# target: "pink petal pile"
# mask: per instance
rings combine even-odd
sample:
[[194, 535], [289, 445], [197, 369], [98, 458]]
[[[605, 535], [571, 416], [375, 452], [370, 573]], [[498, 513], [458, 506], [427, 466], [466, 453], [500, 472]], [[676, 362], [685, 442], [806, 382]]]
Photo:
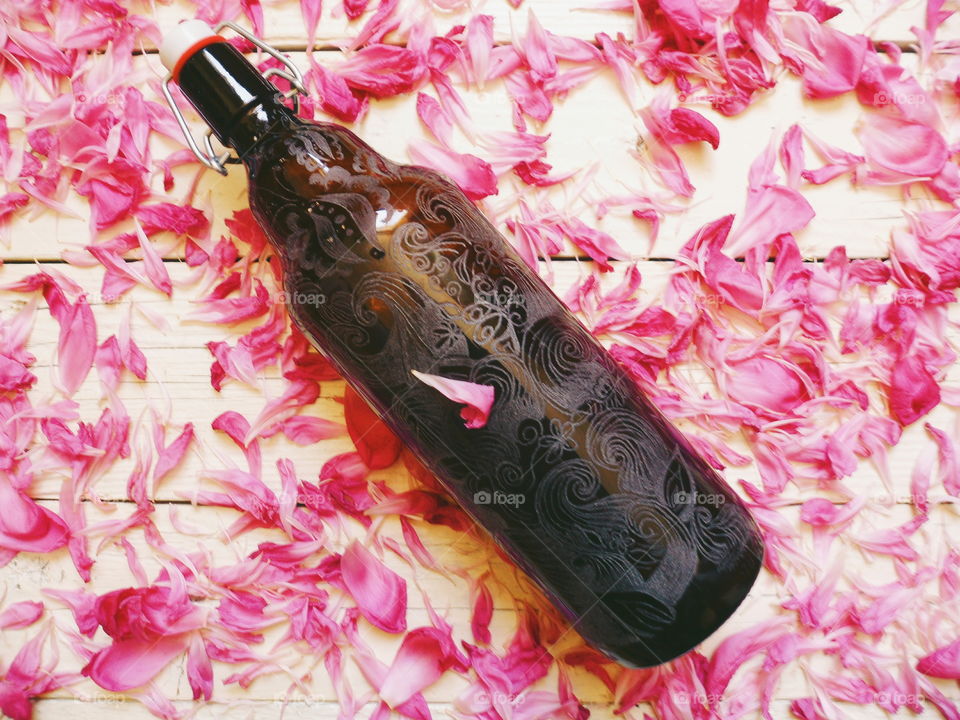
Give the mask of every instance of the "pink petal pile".
[[[410, 160], [442, 170], [487, 208], [531, 267], [574, 249], [585, 271], [563, 297], [712, 463], [739, 482], [768, 544], [764, 578], [734, 623], [702, 648], [659, 668], [625, 671], [582, 644], [501, 560], [439, 486], [288, 322], [270, 249], [247, 209], [201, 206], [204, 171], [187, 150], [144, 51], [161, 37], [147, 2], [136, 12], [110, 0], [11, 2], [0, 8], [0, 228], [8, 242], [39, 214], [89, 220], [90, 235], [31, 273], [0, 271], [5, 300], [0, 333], [0, 618], [0, 713], [24, 720], [45, 696], [95, 698], [98, 688], [140, 701], [159, 718], [188, 715], [181, 699], [222, 704], [264, 681], [285, 687], [284, 703], [310, 696], [310, 681], [322, 675], [342, 716], [426, 718], [438, 712], [485, 720], [585, 719], [593, 712], [667, 720], [752, 717], [833, 720], [857, 705], [960, 719], [960, 552], [948, 528], [960, 490], [956, 383], [957, 289], [960, 285], [960, 140], [955, 115], [960, 87], [956, 42], [936, 38], [950, 11], [929, 0], [911, 53], [833, 27], [839, 9], [822, 1], [709, 3], [680, 0], [598, 0], [593, 9], [633, 20], [630, 36], [597, 33], [589, 41], [552, 33], [531, 13], [516, 14], [512, 42], [497, 42], [508, 30], [456, 0], [420, 4], [390, 0], [303, 0], [304, 42], [312, 49], [325, 12], [351, 19], [342, 54], [309, 52], [304, 63], [311, 94], [301, 113], [353, 123], [390, 98], [412, 95], [425, 135], [409, 144]], [[683, 160], [691, 143], [710, 153], [725, 141], [715, 122], [683, 104], [706, 101], [722, 116], [737, 116], [791, 75], [811, 101], [854, 95], [862, 112], [851, 147], [835, 147], [797, 123], [776, 136], [751, 165], [745, 203], [700, 227], [684, 242], [663, 289], [649, 288], [631, 254], [596, 222], [608, 210], [624, 208], [654, 243], [662, 222], [699, 198]], [[545, 123], [569, 93], [606, 75], [614, 79], [642, 129], [636, 163], [658, 188], [604, 199], [594, 218], [544, 199], [551, 188], [582, 188], [592, 170], [554, 171]], [[209, 328], [210, 386], [264, 394], [264, 376], [276, 381], [253, 415], [223, 411], [207, 429], [174, 422], [163, 400], [140, 414], [128, 412], [129, 387], [157, 380], [137, 337], [148, 324], [172, 330], [163, 310], [181, 296], [193, 302], [186, 324]], [[923, 206], [891, 222], [890, 238], [875, 259], [850, 258], [842, 245], [810, 263], [796, 240], [816, 215], [804, 192], [824, 185], [893, 188]], [[497, 400], [489, 387], [417, 373], [441, 397], [460, 405], [466, 427], [481, 427]], [[513, 129], [490, 131], [472, 120], [464, 94], [483, 88], [504, 88]], [[266, 448], [314, 445], [340, 438], [352, 444], [306, 478], [288, 457], [265, 463]], [[281, 5], [197, 1], [196, 15], [206, 20], [238, 19], [261, 34]], [[161, 497], [188, 457], [199, 453], [207, 464], [192, 493]], [[110, 589], [95, 579], [109, 549], [121, 551], [133, 584]], [[104, 332], [94, 308], [105, 303], [130, 306], [115, 333]], [[476, 535], [482, 558], [439, 547], [435, 538]], [[427, 578], [441, 579], [470, 606], [461, 622]], [[344, 420], [307, 412], [334, 387]], [[125, 497], [105, 497], [97, 484], [113, 472], [126, 475]], [[229, 525], [212, 531], [189, 519], [205, 505]], [[905, 467], [889, 460], [906, 437], [919, 449]], [[241, 462], [207, 451], [201, 436], [224, 440]], [[461, 12], [463, 22], [438, 35], [431, 17]], [[15, 571], [42, 581], [35, 597], [18, 590]], [[437, 682], [451, 688], [442, 711], [427, 702]], [[173, 669], [184, 668], [190, 693], [177, 695]], [[99, 301], [75, 278], [97, 273]], [[44, 348], [39, 327], [56, 328], [53, 351]], [[39, 499], [52, 478], [59, 481], [56, 500]], [[133, 290], [155, 294], [151, 304], [130, 299]], [[229, 560], [217, 559], [215, 546], [234, 548]], [[48, 565], [71, 569], [70, 574], [41, 574]], [[853, 476], [877, 478], [869, 492]]]

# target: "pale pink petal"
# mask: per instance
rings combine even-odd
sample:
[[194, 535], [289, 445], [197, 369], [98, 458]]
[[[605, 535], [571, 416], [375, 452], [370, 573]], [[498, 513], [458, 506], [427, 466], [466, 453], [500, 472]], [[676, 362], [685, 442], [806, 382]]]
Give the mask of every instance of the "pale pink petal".
[[909, 425], [930, 412], [940, 401], [940, 388], [922, 360], [914, 355], [900, 358], [895, 364], [892, 371], [889, 392], [889, 399], [891, 414], [901, 425]]
[[344, 425], [320, 418], [311, 416], [297, 415], [285, 420], [282, 424], [283, 433], [291, 441], [300, 445], [308, 445], [347, 433]]
[[406, 629], [407, 593], [406, 581], [389, 569], [358, 542], [354, 540], [343, 553], [340, 564], [343, 580], [347, 590], [353, 598], [364, 617], [373, 625], [387, 632], [400, 633]]
[[44, 607], [43, 603], [35, 601], [21, 601], [12, 604], [5, 608], [0, 614], [0, 630], [5, 629], [16, 629], [28, 627], [36, 622], [42, 615], [44, 611]]
[[960, 680], [960, 638], [922, 657], [917, 663], [917, 670], [927, 676], [955, 680]]
[[182, 635], [152, 637], [148, 639], [134, 638], [116, 641], [110, 646], [96, 653], [81, 672], [102, 688], [116, 692], [126, 691], [144, 685], [156, 677], [163, 668], [188, 648], [189, 637]]
[[156, 438], [156, 445], [158, 454], [156, 463], [153, 470], [153, 480], [154, 484], [158, 483], [180, 464], [194, 437], [194, 429], [192, 423], [187, 422], [181, 433], [167, 446], [162, 446], [162, 434]]
[[496, 177], [490, 165], [476, 156], [469, 154], [462, 154], [418, 139], [409, 145], [408, 150], [411, 159], [414, 163], [428, 167], [443, 173], [459, 186], [462, 191], [471, 199], [478, 200], [498, 193]]
[[60, 332], [58, 344], [58, 366], [61, 385], [68, 394], [75, 393], [86, 377], [93, 365], [97, 349], [96, 324], [92, 311], [85, 297], [81, 296], [65, 316], [58, 318], [60, 325]]
[[433, 683], [456, 662], [455, 649], [451, 635], [433, 627], [419, 627], [407, 633], [379, 689], [380, 698], [392, 708], [396, 708]]
[[486, 424], [494, 402], [495, 394], [493, 387], [419, 372], [412, 369], [412, 374], [422, 382], [437, 390], [454, 403], [461, 403], [465, 405], [461, 412], [461, 416], [464, 420], [467, 428], [480, 428]]
[[860, 136], [864, 146], [866, 157], [872, 162], [884, 168], [906, 175], [920, 177], [935, 177], [943, 169], [949, 154], [946, 143], [941, 134], [931, 127], [921, 123], [907, 121], [887, 114], [871, 113], [861, 127]]

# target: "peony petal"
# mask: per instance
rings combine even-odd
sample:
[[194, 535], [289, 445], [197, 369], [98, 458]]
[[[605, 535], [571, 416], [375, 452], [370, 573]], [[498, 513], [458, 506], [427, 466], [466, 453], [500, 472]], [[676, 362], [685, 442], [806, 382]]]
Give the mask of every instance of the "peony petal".
[[75, 393], [86, 377], [93, 365], [97, 350], [96, 325], [92, 311], [85, 297], [81, 296], [64, 317], [58, 318], [60, 325], [60, 333], [58, 343], [58, 366], [61, 385], [68, 394]]
[[456, 651], [450, 634], [433, 627], [419, 627], [406, 634], [392, 664], [387, 672], [379, 689], [380, 698], [392, 708], [396, 708], [433, 683], [456, 662]]
[[398, 438], [383, 422], [370, 406], [351, 386], [347, 386], [344, 397], [344, 414], [347, 431], [363, 462], [369, 469], [379, 469], [391, 466], [398, 459], [402, 445]]
[[287, 419], [283, 423], [283, 433], [291, 441], [299, 445], [310, 445], [342, 434], [347, 430], [343, 425], [317, 417], [297, 415]]
[[476, 156], [469, 154], [461, 154], [425, 141], [418, 140], [411, 143], [407, 151], [414, 163], [428, 167], [445, 174], [472, 200], [478, 200], [498, 193], [496, 177], [490, 165]]
[[66, 545], [70, 537], [70, 530], [64, 521], [57, 515], [30, 498], [23, 492], [13, 487], [8, 476], [0, 478], [0, 505], [4, 510], [0, 515], [0, 548], [15, 551], [43, 553], [53, 551]]
[[467, 428], [481, 428], [487, 423], [495, 398], [494, 387], [419, 372], [412, 369], [412, 374], [422, 382], [437, 390], [452, 402], [465, 404], [461, 414]]
[[960, 639], [959, 639], [937, 649], [921, 658], [916, 665], [917, 671], [927, 676], [955, 680], [960, 680]]
[[35, 601], [20, 601], [10, 605], [0, 613], [0, 630], [7, 629], [16, 629], [28, 627], [36, 622], [42, 615], [44, 611], [44, 607], [43, 603]]
[[884, 114], [870, 113], [861, 128], [860, 135], [867, 158], [881, 167], [906, 175], [920, 177], [934, 177], [942, 171], [949, 155], [945, 139], [934, 129], [921, 123], [908, 121]]
[[347, 590], [356, 602], [361, 614], [372, 624], [388, 633], [400, 633], [406, 629], [407, 593], [406, 581], [389, 569], [358, 542], [353, 540], [341, 557], [340, 566], [343, 580]]
[[81, 671], [83, 675], [88, 677], [105, 690], [120, 692], [143, 686], [155, 678], [173, 659], [187, 650], [189, 639], [187, 635], [158, 636], [150, 639], [132, 638], [115, 642], [110, 646], [96, 653]]
[[909, 425], [930, 412], [940, 401], [940, 389], [936, 381], [920, 358], [911, 355], [899, 359], [893, 367], [888, 395], [892, 416], [902, 425]]

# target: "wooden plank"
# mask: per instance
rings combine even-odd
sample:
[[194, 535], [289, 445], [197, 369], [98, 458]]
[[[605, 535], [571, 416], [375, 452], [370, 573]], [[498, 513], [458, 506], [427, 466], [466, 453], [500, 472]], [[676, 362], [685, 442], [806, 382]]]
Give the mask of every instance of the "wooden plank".
[[[333, 719], [338, 716], [338, 704], [313, 701], [293, 701], [285, 705], [269, 700], [246, 700], [233, 703], [208, 703], [197, 706], [184, 702], [176, 703], [178, 709], [196, 711], [192, 717], [198, 720], [321, 720]], [[74, 720], [155, 720], [142, 705], [131, 701], [124, 702], [107, 698], [83, 702], [60, 699], [44, 699], [36, 704], [34, 717], [38, 720], [61, 720], [66, 713]], [[876, 705], [861, 705], [849, 703], [837, 703], [844, 717], [860, 720], [889, 720], [890, 715]], [[586, 703], [591, 720], [617, 720], [625, 716], [614, 714], [614, 708], [609, 703]], [[791, 718], [790, 706], [792, 699], [777, 699], [771, 703], [771, 717], [783, 719]], [[455, 717], [456, 709], [451, 703], [430, 703], [429, 708], [433, 718]], [[377, 707], [373, 702], [359, 709], [357, 716], [358, 720], [367, 720]], [[642, 705], [626, 717], [643, 717], [644, 712], [650, 713], [650, 707]], [[744, 720], [755, 720], [761, 717], [758, 711], [737, 715]], [[927, 712], [932, 718], [936, 714], [932, 708]]]
[[[638, 160], [635, 151], [644, 129], [610, 71], [604, 71], [588, 84], [571, 91], [545, 126], [530, 131], [549, 135], [546, 160], [560, 173], [580, 171], [581, 175], [553, 188], [533, 190], [510, 173], [501, 179], [499, 195], [482, 201], [481, 207], [505, 232], [504, 220], [516, 215], [520, 198], [535, 208], [549, 204], [611, 234], [631, 257], [672, 257], [700, 226], [723, 215], [743, 212], [749, 167], [769, 143], [796, 121], [826, 142], [859, 152], [860, 146], [853, 132], [862, 108], [852, 95], [821, 101], [803, 100], [800, 82], [789, 74], [739, 117], [727, 118], [693, 99], [687, 103], [717, 125], [721, 140], [717, 152], [701, 144], [678, 148], [697, 192], [692, 200], [678, 202], [679, 211], [666, 215], [657, 241], [651, 245], [650, 226], [630, 215], [636, 204], [616, 209], [599, 219], [598, 203], [612, 195], [663, 194], [662, 186], [645, 163]], [[796, 235], [805, 258], [824, 257], [833, 246], [845, 245], [851, 257], [886, 256], [891, 229], [904, 226], [903, 213], [948, 206], [919, 192], [905, 199], [897, 187], [854, 187], [843, 177], [825, 185], [804, 187], [802, 193], [817, 213], [813, 221]], [[79, 251], [91, 240], [88, 201], [71, 192], [66, 202], [78, 217], [61, 216], [41, 208], [17, 213], [8, 229], [9, 247], [0, 248], [4, 260], [56, 260], [67, 250]], [[406, 162], [409, 141], [429, 137], [417, 116], [415, 95], [370, 103], [370, 112], [352, 128], [387, 157]], [[224, 232], [223, 219], [246, 206], [246, 181], [242, 169], [233, 166], [227, 179], [206, 170], [193, 203], [213, 214], [215, 236]], [[483, 90], [461, 88], [464, 100], [479, 134], [512, 130], [511, 105], [503, 83], [492, 83]], [[164, 192], [160, 173], [152, 179], [152, 201], [183, 202], [196, 172], [195, 165], [176, 169], [176, 187], [169, 193]], [[457, 132], [454, 149], [491, 159], [489, 152]], [[157, 136], [152, 143], [152, 157], [161, 158], [183, 145]], [[156, 56], [139, 56], [136, 77], [145, 78], [159, 70]], [[173, 238], [161, 238], [158, 245], [167, 257], [181, 257], [183, 247]], [[660, 89], [641, 85], [638, 105], [645, 106]], [[334, 67], [342, 59], [338, 52], [321, 52], [319, 61]], [[131, 220], [105, 231], [104, 237], [133, 228]], [[23, 117], [10, 116], [11, 128], [23, 127]], [[0, 108], [9, 97], [9, 88], [0, 91]], [[192, 115], [192, 125], [198, 137], [202, 124]], [[581, 254], [570, 244], [564, 255]], [[304, 68], [307, 61], [299, 54], [294, 59]], [[589, 182], [580, 182], [591, 170]]]
[[[234, 444], [210, 425], [222, 412], [235, 411], [253, 420], [270, 398], [280, 395], [284, 382], [274, 367], [262, 372], [257, 389], [229, 381], [219, 393], [211, 387], [209, 369], [213, 359], [205, 344], [210, 341], [235, 342], [254, 322], [232, 328], [187, 320], [202, 289], [185, 285], [189, 269], [183, 264], [167, 262], [176, 290], [171, 300], [150, 289], [137, 287], [120, 303], [103, 303], [94, 290], [89, 295], [101, 342], [118, 331], [121, 323], [133, 311], [133, 337], [145, 354], [148, 365], [147, 383], [125, 375], [118, 394], [138, 430], [149, 437], [151, 408], [157, 408], [175, 428], [192, 421], [196, 427], [198, 443], [177, 473], [162, 484], [157, 500], [180, 500], [190, 498], [207, 468], [222, 466], [225, 458], [242, 467], [245, 461]], [[354, 450], [346, 435], [300, 448], [279, 435], [261, 441], [269, 484], [280, 487], [274, 463], [285, 456], [293, 460], [302, 478], [314, 479], [324, 463], [335, 454]], [[41, 304], [28, 346], [38, 359], [33, 371], [38, 378], [33, 397], [56, 397], [53, 383], [59, 327]], [[934, 451], [921, 422], [907, 428], [900, 443], [889, 454], [890, 471], [895, 483], [893, 500], [908, 502], [910, 476], [919, 453]], [[880, 502], [890, 494], [874, 466], [864, 461], [844, 484]], [[640, 302], [651, 302], [660, 295], [669, 279], [672, 263], [646, 261], [638, 266], [644, 279]], [[124, 498], [133, 458], [112, 465], [97, 482], [97, 492], [106, 499]], [[341, 422], [343, 383], [322, 383], [320, 400], [303, 412]], [[99, 381], [94, 370], [75, 395], [83, 420], [94, 422], [103, 406]], [[679, 370], [702, 393], [718, 394], [710, 368], [691, 362]], [[52, 470], [38, 475], [31, 491], [39, 498], [57, 498], [63, 481], [59, 473]], [[554, 286], [561, 294], [581, 277], [577, 262], [554, 263]], [[99, 285], [100, 269], [58, 266], [70, 278], [91, 290]], [[959, 427], [957, 413], [943, 404], [925, 419], [948, 432]], [[857, 354], [840, 355], [828, 345], [823, 348], [825, 361], [835, 367], [854, 366], [868, 359]], [[38, 270], [32, 265], [9, 265], [0, 270], [0, 283], [11, 283]], [[761, 480], [756, 465], [728, 468], [726, 475], [732, 483], [741, 478], [758, 485]], [[797, 467], [797, 484], [785, 496], [795, 503], [805, 496], [804, 468]], [[156, 328], [134, 310], [140, 306], [166, 319], [170, 328]], [[751, 454], [741, 435], [718, 437], [747, 456]], [[10, 313], [25, 301], [22, 295], [0, 293]], [[943, 382], [960, 384], [960, 366], [952, 366]], [[684, 431], [703, 436], [705, 431], [689, 422], [678, 422]], [[617, 282], [624, 265], [619, 262], [607, 283]], [[405, 478], [405, 473], [391, 469], [390, 477]], [[944, 499], [941, 488], [935, 488], [931, 497]]]
[[[505, 647], [515, 630], [514, 597], [530, 598], [530, 584], [494, 554], [488, 540], [456, 537], [457, 553], [445, 552], [444, 544], [455, 535], [445, 528], [422, 527], [424, 544], [449, 568], [458, 568], [475, 576], [489, 570], [495, 607], [491, 628], [494, 647]], [[218, 685], [215, 694], [219, 703], [264, 700], [280, 701], [287, 695], [293, 678], [303, 676], [307, 702], [334, 703], [337, 696], [322, 666], [312, 667], [319, 659], [289, 649], [276, 653], [272, 650], [287, 628], [282, 621], [265, 632], [265, 642], [251, 646], [261, 657], [275, 657], [288, 670], [257, 679], [249, 689]], [[388, 551], [384, 562], [410, 582], [408, 627], [418, 627], [430, 624], [423, 600], [425, 596], [453, 627], [455, 642], [470, 641], [470, 590], [467, 580], [449, 573], [442, 576], [421, 570], [415, 573]], [[75, 622], [68, 611], [39, 592], [41, 588], [76, 588], [80, 585], [65, 551], [36, 557], [21, 553], [3, 574], [18, 599], [44, 600], [55, 624], [67, 630]], [[175, 530], [163, 511], [154, 515], [159, 530], [177, 550], [188, 551], [201, 546], [214, 566], [232, 563], [264, 541], [281, 539], [276, 531], [255, 531], [226, 543], [214, 533], [190, 538]], [[791, 594], [765, 571], [752, 593], [731, 619], [699, 648], [708, 656], [724, 639], [763, 620], [783, 614], [779, 604]], [[894, 563], [861, 560], [846, 534], [832, 547], [827, 563], [847, 558], [846, 576], [877, 585], [897, 578]], [[98, 553], [91, 590], [100, 593], [136, 584], [127, 569], [122, 550], [111, 546]], [[936, 506], [920, 535], [927, 547], [948, 547], [956, 538], [956, 510]], [[181, 658], [163, 672], [157, 681], [163, 695], [175, 700], [188, 700], [190, 695]], [[571, 676], [578, 698], [589, 703], [610, 703], [611, 695], [596, 679], [576, 669]], [[793, 664], [781, 681], [775, 696], [781, 701], [805, 696], [811, 692], [801, 669], [807, 663]], [[860, 532], [872, 526], [892, 527], [911, 518], [909, 507], [893, 507], [888, 516], [865, 511], [849, 530]], [[402, 638], [387, 635], [361, 623], [361, 633], [383, 663], [391, 661]], [[465, 681], [451, 672], [424, 692], [428, 702], [448, 701], [464, 690]], [[232, 511], [197, 507], [185, 520], [207, 529], [228, 525], [235, 515]], [[8, 659], [37, 631], [37, 627], [8, 631], [0, 635], [0, 658]], [[70, 690], [59, 690], [53, 695], [61, 699], [79, 692], [93, 703], [121, 702], [119, 698], [85, 681]], [[128, 534], [150, 578], [160, 569], [159, 557], [147, 548], [138, 532]], [[801, 543], [812, 558], [810, 535], [798, 519], [799, 508], [786, 508], [782, 513], [800, 531]], [[64, 647], [58, 671], [78, 670], [83, 663]], [[345, 675], [357, 694], [368, 687], [351, 661]], [[551, 649], [555, 654], [577, 646], [579, 639], [570, 631]], [[214, 662], [218, 682], [238, 668]], [[382, 527], [381, 534], [402, 542], [397, 524]], [[798, 572], [791, 580], [803, 588], [810, 580]], [[556, 687], [554, 675], [536, 687]], [[835, 661], [825, 657], [811, 660], [823, 666]], [[94, 640], [101, 645], [109, 640], [101, 631]], [[348, 537], [336, 540], [333, 548], [342, 548]], [[215, 602], [200, 600], [201, 605], [214, 608]], [[923, 614], [923, 605], [908, 612]], [[891, 651], [883, 641], [877, 649]], [[913, 655], [917, 648], [906, 648]]]
[[[532, 11], [540, 23], [553, 33], [592, 41], [597, 33], [604, 32], [613, 37], [620, 31], [627, 37], [634, 37], [635, 24], [631, 13], [595, 10], [601, 3], [590, 0], [526, 0], [516, 8], [507, 0], [464, 0], [444, 4], [458, 7], [446, 11], [426, 0], [401, 0], [396, 16], [401, 19], [401, 28], [385, 37], [386, 42], [401, 43], [411, 28], [421, 23], [431, 23], [436, 34], [443, 35], [456, 25], [465, 23], [476, 12], [494, 17], [495, 40], [500, 43], [509, 43], [516, 34], [522, 36], [526, 30], [528, 13]], [[865, 34], [876, 41], [890, 41], [906, 44], [916, 42], [916, 37], [910, 30], [912, 26], [923, 27], [926, 3], [922, 0], [840, 0], [830, 3], [843, 11], [828, 24], [849, 34]], [[306, 49], [308, 38], [298, 1], [281, 0], [264, 4], [264, 37], [271, 43], [290, 49]], [[341, 46], [353, 39], [378, 7], [377, 2], [370, 2], [368, 12], [352, 22], [343, 14], [341, 2], [324, 2], [315, 37], [317, 47]], [[156, 3], [152, 18], [164, 29], [196, 14], [196, 5], [188, 0], [175, 0], [169, 3]], [[956, 37], [958, 17], [952, 17], [943, 27], [940, 38]], [[249, 21], [241, 17], [240, 23], [249, 29]], [[957, 9], [948, 2], [944, 9]]]

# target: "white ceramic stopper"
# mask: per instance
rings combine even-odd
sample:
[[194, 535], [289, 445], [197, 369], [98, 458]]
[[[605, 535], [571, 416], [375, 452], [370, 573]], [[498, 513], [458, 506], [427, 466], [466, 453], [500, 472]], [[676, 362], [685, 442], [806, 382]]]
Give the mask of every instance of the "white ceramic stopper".
[[164, 35], [159, 51], [161, 62], [167, 70], [172, 72], [183, 55], [188, 52], [198, 43], [207, 38], [217, 36], [216, 32], [205, 22], [195, 19], [184, 21], [167, 31]]

